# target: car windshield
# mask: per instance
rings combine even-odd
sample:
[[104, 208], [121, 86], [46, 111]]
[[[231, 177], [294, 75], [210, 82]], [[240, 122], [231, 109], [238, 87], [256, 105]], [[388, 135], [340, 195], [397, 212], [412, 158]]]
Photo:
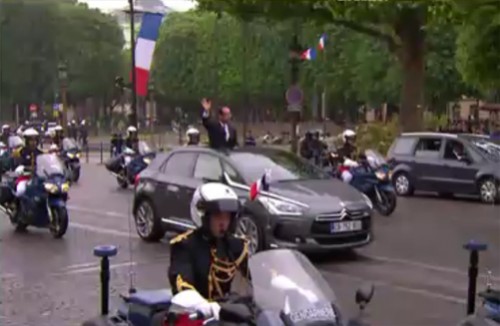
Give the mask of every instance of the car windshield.
[[74, 149], [78, 149], [78, 146], [75, 140], [70, 138], [64, 138], [63, 141], [62, 145], [63, 149], [64, 150], [66, 151]]
[[266, 171], [270, 171], [270, 175], [272, 182], [279, 182], [296, 180], [315, 179], [323, 179], [328, 177], [325, 173], [310, 163], [302, 160], [294, 154], [282, 151], [272, 151], [264, 153], [244, 152], [233, 152], [229, 155], [236, 167], [242, 174], [243, 178], [248, 182], [253, 182], [261, 177]]
[[55, 154], [42, 154], [37, 157], [36, 164], [36, 176], [44, 178], [51, 175], [64, 175], [64, 167], [59, 157]]
[[368, 162], [372, 168], [377, 168], [387, 163], [384, 157], [377, 151], [375, 150], [369, 149], [364, 151], [364, 153], [368, 161]]
[[8, 144], [9, 148], [14, 148], [19, 147], [24, 145], [24, 142], [22, 138], [18, 136], [10, 136], [8, 140]]
[[[252, 279], [253, 298], [258, 307], [263, 310], [268, 310], [293, 315], [306, 310], [319, 309], [318, 313], [330, 320], [335, 320], [335, 313], [330, 305], [336, 305], [336, 297], [332, 289], [320, 273], [304, 255], [297, 251], [286, 249], [277, 249], [257, 253], [249, 259], [249, 268]], [[330, 316], [325, 315], [325, 310], [329, 309]]]
[[487, 140], [487, 139], [479, 137], [470, 137], [469, 139], [476, 149], [485, 155], [494, 160], [499, 161], [500, 159], [500, 145], [494, 143]]
[[146, 142], [142, 141], [140, 141], [138, 145], [139, 152], [141, 155], [150, 153], [152, 150]]

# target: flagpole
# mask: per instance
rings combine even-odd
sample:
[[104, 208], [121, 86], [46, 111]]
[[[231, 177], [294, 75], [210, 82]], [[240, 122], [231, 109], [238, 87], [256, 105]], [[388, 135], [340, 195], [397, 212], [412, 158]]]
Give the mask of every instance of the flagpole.
[[129, 118], [129, 125], [137, 127], [137, 94], [136, 89], [137, 79], [135, 67], [136, 66], [135, 49], [135, 19], [134, 14], [135, 16], [134, 5], [134, 0], [129, 0], [130, 20], [130, 28], [131, 50], [131, 70], [132, 68], [131, 74], [132, 84], [131, 89], [132, 95], [131, 112]]
[[323, 73], [322, 79], [323, 89], [321, 99], [321, 112], [323, 124], [323, 135], [325, 135], [327, 127], [326, 120], [326, 108], [327, 102], [326, 104], [327, 96], [326, 98], [327, 86], [327, 81], [326, 62], [327, 64], [326, 55], [326, 39], [324, 39], [323, 42], [323, 47], [322, 51], [323, 51], [322, 57]]

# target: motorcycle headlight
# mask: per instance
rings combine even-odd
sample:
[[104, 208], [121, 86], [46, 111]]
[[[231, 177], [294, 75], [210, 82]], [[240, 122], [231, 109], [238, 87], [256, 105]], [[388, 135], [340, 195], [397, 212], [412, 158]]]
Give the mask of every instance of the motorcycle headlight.
[[76, 153], [75, 156], [76, 154], [76, 158], [80, 158], [81, 157], [81, 153]]
[[259, 196], [258, 199], [265, 207], [271, 214], [276, 215], [295, 216], [299, 216], [303, 214], [303, 208], [295, 204], [294, 204], [280, 200], [267, 197]]
[[68, 182], [64, 182], [66, 183], [63, 183], [61, 187], [61, 191], [65, 193], [69, 191], [70, 188], [70, 184]]
[[75, 156], [75, 154], [71, 153], [67, 153], [67, 157], [71, 159], [73, 159]]
[[149, 158], [144, 158], [143, 160], [145, 164], [149, 165], [151, 163], [151, 159]]
[[376, 177], [380, 180], [385, 180], [387, 176], [388, 175], [384, 172], [380, 171], [376, 171], [375, 173]]
[[57, 193], [59, 189], [60, 188], [56, 185], [55, 184], [46, 182], [45, 184], [44, 182], [44, 187], [46, 191], [53, 194], [53, 193]]

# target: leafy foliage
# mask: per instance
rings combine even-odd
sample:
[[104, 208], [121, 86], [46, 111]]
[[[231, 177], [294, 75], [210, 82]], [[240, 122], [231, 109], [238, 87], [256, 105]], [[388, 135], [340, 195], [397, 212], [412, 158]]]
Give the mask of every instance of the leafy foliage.
[[1, 0], [0, 19], [0, 56], [1, 60], [0, 89], [0, 102], [7, 105], [52, 102], [59, 87], [58, 76], [58, 65], [63, 62], [68, 65], [68, 88], [70, 99], [75, 102], [91, 96], [103, 99], [111, 95], [114, 77], [123, 71], [121, 51], [123, 44], [123, 36], [120, 28], [112, 17], [71, 0]]

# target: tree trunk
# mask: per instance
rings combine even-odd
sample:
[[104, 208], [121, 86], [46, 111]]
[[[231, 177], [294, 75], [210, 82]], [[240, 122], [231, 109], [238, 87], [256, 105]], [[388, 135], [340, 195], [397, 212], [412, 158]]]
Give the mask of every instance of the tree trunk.
[[426, 17], [424, 9], [418, 8], [409, 8], [401, 14], [399, 22], [395, 25], [395, 30], [401, 42], [401, 46], [397, 51], [397, 55], [401, 65], [403, 78], [402, 84], [400, 113], [400, 127], [402, 131], [418, 131], [423, 129], [423, 119], [425, 71], [425, 33], [423, 29]]

